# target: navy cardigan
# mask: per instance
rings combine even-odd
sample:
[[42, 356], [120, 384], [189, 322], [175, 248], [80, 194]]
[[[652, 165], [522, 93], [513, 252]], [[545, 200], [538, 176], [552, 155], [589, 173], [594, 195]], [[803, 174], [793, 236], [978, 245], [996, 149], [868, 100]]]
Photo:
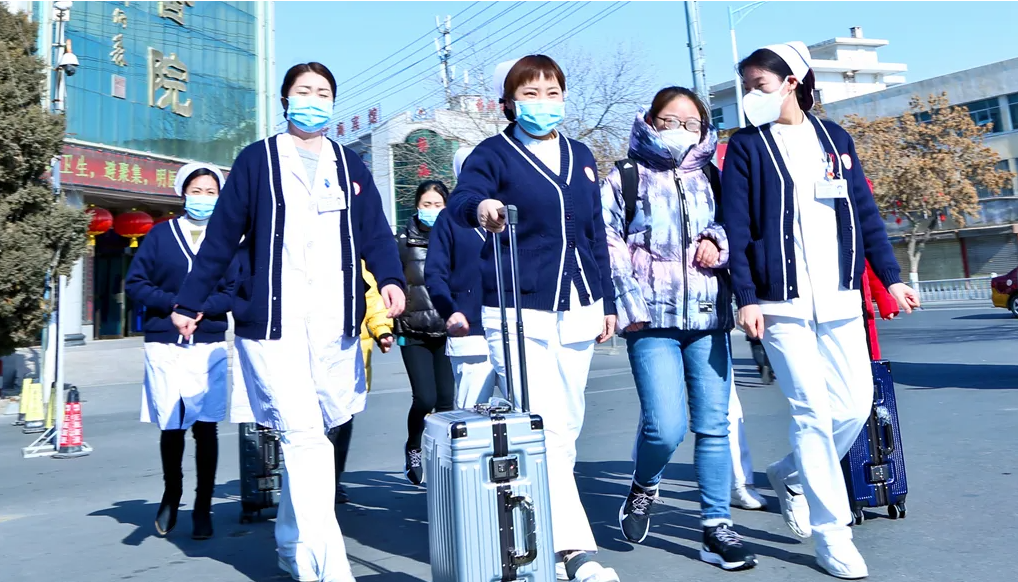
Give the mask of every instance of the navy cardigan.
[[482, 290], [480, 253], [488, 238], [486, 232], [480, 229], [465, 228], [454, 223], [449, 212], [442, 211], [431, 231], [428, 251], [425, 264], [425, 281], [432, 304], [443, 319], [447, 320], [457, 311], [466, 317], [470, 327], [469, 335], [484, 335], [481, 323], [481, 301]]
[[[768, 125], [759, 128], [751, 127], [740, 130], [729, 139], [722, 179], [722, 203], [730, 249], [730, 268], [736, 300], [739, 307], [764, 301], [783, 301], [798, 297], [797, 277], [794, 258], [794, 184]], [[848, 197], [837, 202], [836, 211], [843, 287], [860, 290], [866, 258], [885, 287], [900, 282], [900, 269], [887, 236], [883, 220], [868, 185], [852, 139], [846, 131], [834, 122], [807, 114], [827, 155], [834, 158], [837, 177], [847, 179]]]
[[[130, 265], [125, 284], [125, 291], [134, 303], [145, 306], [144, 329], [146, 342], [170, 343], [185, 343], [169, 319], [176, 302], [175, 298], [195, 258], [186, 241], [191, 234], [181, 228], [177, 219], [155, 225], [145, 237]], [[230, 264], [225, 276], [219, 281], [211, 295], [203, 303], [200, 310], [205, 315], [199, 322], [191, 343], [208, 343], [225, 341], [225, 333], [228, 327], [227, 313], [232, 309], [234, 292], [238, 274], [238, 263], [235, 258]]]
[[[477, 146], [466, 160], [456, 188], [450, 197], [446, 211], [462, 227], [478, 227], [477, 207], [485, 199], [496, 199], [507, 205], [515, 205], [519, 212], [518, 239], [520, 266], [521, 307], [549, 311], [568, 311], [570, 303], [570, 287], [575, 284], [583, 306], [603, 298], [604, 314], [615, 314], [615, 290], [612, 282], [595, 160], [589, 149], [581, 143], [563, 136], [559, 139], [561, 158], [561, 175], [556, 175], [514, 137], [515, 124], [511, 124], [501, 133], [487, 139]], [[498, 307], [498, 300], [494, 275], [493, 245], [486, 245], [482, 251], [483, 306]], [[505, 264], [509, 265], [508, 236], [500, 238]], [[504, 275], [507, 293], [511, 279], [507, 271]]]
[[[237, 335], [249, 339], [277, 339], [281, 338], [282, 259], [285, 208], [277, 140], [281, 134], [249, 145], [237, 156], [209, 224], [205, 240], [177, 299], [177, 312], [192, 317], [198, 312], [240, 245], [241, 237], [245, 237], [245, 245], [239, 257], [244, 275], [239, 282], [233, 315]], [[361, 257], [366, 261], [368, 270], [376, 276], [379, 290], [390, 284], [405, 285], [395, 241], [382, 208], [381, 199], [367, 167], [352, 150], [327, 140], [323, 147], [334, 147], [340, 180], [348, 205], [341, 211], [342, 254], [335, 259], [342, 262], [344, 289], [338, 290], [336, 300], [344, 300], [344, 335], [358, 338], [365, 311], [365, 287], [361, 272]]]

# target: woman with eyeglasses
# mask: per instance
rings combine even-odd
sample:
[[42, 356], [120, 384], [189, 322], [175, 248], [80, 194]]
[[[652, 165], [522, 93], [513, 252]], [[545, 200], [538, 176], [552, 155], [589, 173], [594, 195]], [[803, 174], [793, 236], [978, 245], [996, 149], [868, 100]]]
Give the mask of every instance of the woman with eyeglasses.
[[641, 422], [635, 450], [635, 466], [631, 490], [619, 513], [621, 531], [633, 543], [643, 542], [649, 531], [651, 506], [658, 497], [658, 486], [669, 460], [690, 426], [695, 435], [694, 462], [701, 500], [702, 560], [728, 570], [751, 569], [757, 561], [734, 530], [729, 506], [733, 465], [727, 436], [731, 370], [729, 335], [733, 322], [727, 273], [728, 243], [718, 216], [718, 170], [711, 164], [717, 145], [717, 132], [708, 124], [709, 111], [694, 93], [682, 87], [669, 87], [657, 92], [650, 108], [637, 114], [630, 138], [629, 159], [619, 162], [603, 183], [601, 195], [614, 283], [617, 294], [618, 329], [624, 334], [641, 407]]

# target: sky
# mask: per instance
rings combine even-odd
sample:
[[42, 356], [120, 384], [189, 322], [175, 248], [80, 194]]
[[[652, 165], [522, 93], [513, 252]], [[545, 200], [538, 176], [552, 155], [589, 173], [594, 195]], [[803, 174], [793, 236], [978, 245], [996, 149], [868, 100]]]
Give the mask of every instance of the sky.
[[[596, 56], [609, 54], [622, 45], [631, 45], [640, 55], [647, 75], [659, 85], [692, 85], [684, 2], [426, 2], [325, 2], [279, 1], [275, 3], [277, 85], [290, 65], [316, 59], [329, 67], [338, 80], [336, 112], [348, 119], [358, 113], [364, 121], [369, 108], [380, 105], [382, 120], [397, 112], [435, 104], [439, 65], [433, 39], [437, 35], [434, 17], [452, 15], [452, 64], [463, 58], [463, 48], [473, 43], [489, 61], [483, 71], [489, 76], [496, 63], [562, 41], [545, 52], [554, 58], [557, 50], [588, 51]], [[1018, 2], [949, 1], [945, 2], [842, 2], [826, 1], [762, 2], [736, 26], [740, 57], [766, 44], [799, 40], [811, 44], [839, 36], [849, 36], [849, 27], [861, 25], [866, 38], [887, 39], [891, 44], [878, 50], [880, 61], [907, 64], [906, 80], [917, 81], [1018, 56], [1018, 35], [1014, 35], [1014, 23], [1018, 21]], [[712, 85], [735, 77], [728, 20], [728, 8], [746, 6], [746, 2], [710, 2], [699, 2], [708, 83]]]

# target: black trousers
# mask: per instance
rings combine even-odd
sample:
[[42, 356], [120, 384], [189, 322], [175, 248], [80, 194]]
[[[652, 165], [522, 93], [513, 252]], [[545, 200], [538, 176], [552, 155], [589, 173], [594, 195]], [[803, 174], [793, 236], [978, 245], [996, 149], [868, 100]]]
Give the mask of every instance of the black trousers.
[[420, 449], [425, 425], [425, 417], [434, 411], [440, 412], [452, 410], [454, 406], [455, 392], [455, 383], [450, 358], [445, 354], [446, 338], [436, 339], [418, 340], [401, 347], [401, 354], [411, 386], [413, 398], [407, 421], [408, 433], [407, 447], [411, 449]]
[[352, 435], [353, 417], [345, 423], [329, 430], [327, 434], [328, 438], [332, 442], [334, 450], [335, 469], [336, 485], [341, 484], [341, 478], [345, 468], [350, 446]]
[[[216, 423], [198, 421], [193, 424], [191, 428], [195, 444], [196, 478], [197, 484], [196, 488], [195, 511], [206, 512], [210, 509], [215, 482], [215, 478], [218, 459], [218, 439]], [[182, 494], [182, 482], [183, 476], [182, 463], [185, 446], [186, 430], [165, 430], [161, 432], [160, 448], [164, 479], [164, 496], [179, 501]]]

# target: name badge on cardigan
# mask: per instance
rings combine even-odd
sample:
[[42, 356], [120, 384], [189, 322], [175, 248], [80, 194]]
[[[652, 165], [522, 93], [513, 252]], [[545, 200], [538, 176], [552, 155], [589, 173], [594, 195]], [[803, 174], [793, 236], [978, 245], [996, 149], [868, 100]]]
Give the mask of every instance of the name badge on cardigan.
[[346, 200], [342, 188], [331, 188], [327, 187], [325, 193], [318, 198], [317, 206], [319, 214], [330, 212], [344, 210], [346, 207]]
[[816, 182], [815, 191], [815, 196], [817, 200], [830, 199], [840, 199], [848, 197], [847, 180], [843, 179], [835, 179], [833, 180], [824, 180]]

